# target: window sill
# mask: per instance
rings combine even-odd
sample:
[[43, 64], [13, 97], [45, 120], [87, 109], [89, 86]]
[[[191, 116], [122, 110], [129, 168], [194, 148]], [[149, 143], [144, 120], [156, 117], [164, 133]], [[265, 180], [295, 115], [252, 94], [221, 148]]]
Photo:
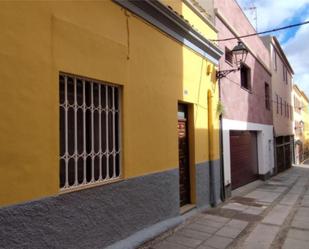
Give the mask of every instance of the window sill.
[[241, 86], [241, 90], [242, 89], [247, 92], [251, 94], [252, 94], [252, 90], [251, 89], [247, 89], [247, 88]]
[[233, 68], [234, 67], [233, 63], [229, 62], [230, 61], [225, 60], [225, 63], [229, 65], [229, 66]]
[[89, 184], [79, 185], [67, 188], [60, 189], [58, 194], [61, 194], [59, 195], [75, 192], [92, 188], [97, 187], [114, 183], [120, 182], [124, 180], [123, 177], [119, 176], [119, 177], [111, 179], [111, 180], [100, 181]]

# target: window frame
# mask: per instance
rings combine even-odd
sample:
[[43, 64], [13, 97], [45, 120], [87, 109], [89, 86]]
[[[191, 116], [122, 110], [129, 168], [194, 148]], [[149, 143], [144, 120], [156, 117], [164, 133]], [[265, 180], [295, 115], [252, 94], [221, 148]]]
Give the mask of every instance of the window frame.
[[[122, 86], [100, 80], [92, 79], [87, 77], [60, 72], [58, 81], [59, 87], [59, 113], [64, 107], [64, 113], [69, 112], [69, 108], [73, 108], [74, 114], [74, 152], [72, 156], [67, 149], [69, 145], [65, 145], [65, 153], [59, 152], [59, 185], [60, 193], [64, 193], [89, 188], [123, 180], [122, 149]], [[64, 84], [68, 84], [68, 78], [72, 78], [74, 90], [74, 105], [70, 104], [68, 97], [68, 85], [65, 85], [65, 102], [61, 103], [61, 77], [64, 77]], [[74, 171], [75, 179], [74, 184], [69, 184], [69, 160], [74, 159]], [[65, 142], [69, 143], [70, 141], [66, 132], [69, 132], [67, 123], [64, 132], [59, 126], [60, 146], [61, 150], [61, 136], [65, 136]], [[78, 173], [80, 169], [77, 162], [80, 158], [83, 162], [83, 181], [79, 183]], [[65, 174], [65, 181], [63, 186], [61, 186], [61, 160], [64, 160]], [[90, 84], [91, 101], [90, 106], [87, 104], [86, 93], [87, 95], [86, 84]], [[77, 113], [80, 108], [83, 111], [82, 122], [82, 128], [78, 127], [81, 122], [77, 122]], [[95, 160], [99, 160], [99, 170], [99, 178], [95, 180], [95, 170], [94, 168]], [[76, 89], [78, 88], [77, 81], [82, 82], [82, 96], [78, 95]], [[87, 136], [91, 133], [91, 149], [91, 153], [87, 152], [87, 147], [90, 146], [87, 142]], [[96, 96], [101, 100], [97, 103], [97, 107], [94, 101], [95, 88], [99, 89]], [[78, 133], [83, 133], [83, 145], [81, 146], [81, 141], [77, 140]], [[103, 165], [104, 155], [106, 162], [105, 169], [106, 175], [103, 179]], [[91, 122], [86, 117], [86, 111], [90, 112]], [[96, 110], [99, 124], [95, 123], [95, 114]], [[109, 137], [112, 137], [112, 147], [110, 150]], [[91, 160], [91, 170], [87, 164], [87, 160]], [[86, 179], [90, 169], [91, 180]], [[77, 97], [82, 98], [82, 104], [78, 103]], [[66, 118], [65, 122], [69, 123], [68, 114], [65, 114]], [[102, 92], [104, 92], [105, 99], [101, 103], [102, 97]], [[105, 118], [105, 127], [103, 124], [103, 115]], [[102, 138], [105, 128], [105, 140]], [[95, 129], [98, 136], [94, 137]], [[105, 142], [105, 151], [103, 151], [103, 145]], [[110, 157], [112, 157], [112, 163], [110, 166]], [[99, 140], [99, 146], [97, 143], [95, 140]], [[113, 126], [109, 127], [110, 121]], [[112, 100], [108, 100], [112, 95]], [[78, 152], [80, 149], [80, 145], [82, 152]], [[112, 94], [110, 97], [110, 88]], [[61, 114], [59, 118], [61, 123]], [[96, 143], [96, 150], [94, 143]], [[113, 169], [111, 172], [111, 166]]]
[[[234, 59], [232, 51], [227, 47], [225, 47], [225, 54], [224, 59], [225, 57], [225, 62], [231, 66], [233, 66], [234, 62]], [[228, 59], [231, 58], [231, 60]]]
[[[240, 82], [241, 88], [247, 91], [251, 92], [252, 88], [251, 83], [251, 68], [245, 64], [243, 63], [241, 63], [240, 68]], [[243, 67], [246, 71], [246, 75], [247, 87], [243, 84], [243, 72], [242, 74]]]
[[268, 83], [266, 81], [264, 85], [265, 95], [265, 107], [268, 111], [269, 110], [271, 109], [270, 104], [270, 87]]

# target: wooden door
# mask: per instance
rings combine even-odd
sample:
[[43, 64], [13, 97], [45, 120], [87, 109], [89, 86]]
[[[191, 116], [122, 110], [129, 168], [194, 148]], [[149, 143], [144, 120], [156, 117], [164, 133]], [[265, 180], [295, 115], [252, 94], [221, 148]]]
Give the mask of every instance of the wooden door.
[[180, 104], [179, 103], [178, 112], [178, 132], [179, 154], [179, 182], [180, 202], [180, 206], [183, 206], [190, 203], [190, 180], [189, 159], [188, 136], [187, 110], [187, 106]]
[[232, 189], [234, 189], [249, 183], [257, 179], [258, 179], [258, 168], [257, 145], [257, 137], [256, 132], [248, 131], [230, 131], [230, 140], [231, 162], [231, 181]]
[[279, 147], [277, 144], [276, 149], [276, 155], [277, 171], [278, 173], [284, 171], [285, 165], [285, 155], [284, 146], [280, 145]]

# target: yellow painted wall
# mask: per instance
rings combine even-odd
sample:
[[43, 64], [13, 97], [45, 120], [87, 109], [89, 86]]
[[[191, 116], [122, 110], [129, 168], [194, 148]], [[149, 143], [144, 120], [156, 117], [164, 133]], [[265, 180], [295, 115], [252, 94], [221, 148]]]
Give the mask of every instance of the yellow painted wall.
[[[123, 177], [128, 178], [178, 167], [177, 101], [192, 103], [194, 111], [194, 157], [196, 163], [209, 160], [208, 143], [208, 119], [207, 93], [210, 89], [213, 94], [214, 121], [211, 135], [215, 145], [211, 150], [211, 160], [219, 159], [218, 121], [215, 112], [218, 95], [218, 90], [215, 81], [215, 67], [197, 54], [168, 37], [139, 18], [128, 13], [110, 1], [91, 1], [62, 2], [54, 1], [46, 2], [0, 2], [0, 76], [1, 80], [0, 103], [0, 156], [0, 205], [10, 204], [57, 194], [59, 193], [59, 100], [58, 79], [60, 71], [123, 85], [122, 112]], [[211, 66], [211, 74], [207, 75], [207, 65]], [[208, 33], [213, 38], [214, 31]]]
[[307, 98], [302, 94], [301, 98], [302, 104], [302, 109], [301, 113], [302, 119], [304, 123], [304, 129], [303, 133], [304, 141], [304, 151], [305, 153], [309, 153], [309, 103]]
[[160, 0], [161, 2], [167, 6], [169, 6], [175, 11], [179, 14], [183, 16], [184, 19], [188, 21], [190, 25], [199, 32], [206, 37], [211, 40], [215, 40], [217, 39], [217, 35], [216, 31], [205, 22], [197, 15], [194, 12], [188, 5], [180, 0]]

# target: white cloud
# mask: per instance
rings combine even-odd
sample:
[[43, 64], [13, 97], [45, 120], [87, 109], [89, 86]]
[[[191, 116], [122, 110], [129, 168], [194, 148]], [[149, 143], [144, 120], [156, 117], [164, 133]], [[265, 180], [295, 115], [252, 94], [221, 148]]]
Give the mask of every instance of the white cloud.
[[300, 74], [295, 77], [294, 82], [298, 85], [301, 90], [305, 92], [306, 96], [309, 97], [309, 74]]
[[[263, 31], [272, 28], [279, 27], [284, 21], [288, 21], [293, 18], [293, 17], [298, 10], [302, 8], [307, 4], [309, 4], [309, 0], [270, 0], [272, 1], [266, 0], [238, 0], [239, 4], [243, 7], [252, 7], [252, 2], [257, 9], [258, 23], [258, 30]], [[249, 18], [254, 25], [253, 16], [254, 15], [250, 15], [250, 11], [245, 11]]]
[[[304, 20], [307, 16], [307, 20], [309, 20], [309, 10], [305, 8], [308, 3], [309, 5], [309, 0], [237, 0], [241, 7], [252, 7], [252, 2], [257, 9], [258, 19], [258, 31], [263, 31], [279, 27], [284, 24], [291, 23], [296, 14], [300, 12], [304, 13], [301, 19]], [[309, 25], [304, 25], [295, 33], [294, 37], [292, 37], [282, 46], [295, 73], [294, 80], [303, 91], [309, 96], [309, 47], [307, 41], [309, 41]], [[279, 41], [283, 41], [287, 33], [283, 31], [275, 33]], [[246, 13], [253, 26], [255, 26], [255, 22], [253, 19], [253, 15], [250, 15], [250, 12], [246, 11]]]
[[[283, 47], [289, 60], [289, 61], [294, 69], [295, 73], [294, 80], [309, 97], [309, 59], [308, 61], [309, 53], [309, 47], [307, 41], [309, 41], [309, 26], [305, 25], [300, 28], [293, 38], [290, 39]], [[307, 19], [309, 21], [309, 15]]]

